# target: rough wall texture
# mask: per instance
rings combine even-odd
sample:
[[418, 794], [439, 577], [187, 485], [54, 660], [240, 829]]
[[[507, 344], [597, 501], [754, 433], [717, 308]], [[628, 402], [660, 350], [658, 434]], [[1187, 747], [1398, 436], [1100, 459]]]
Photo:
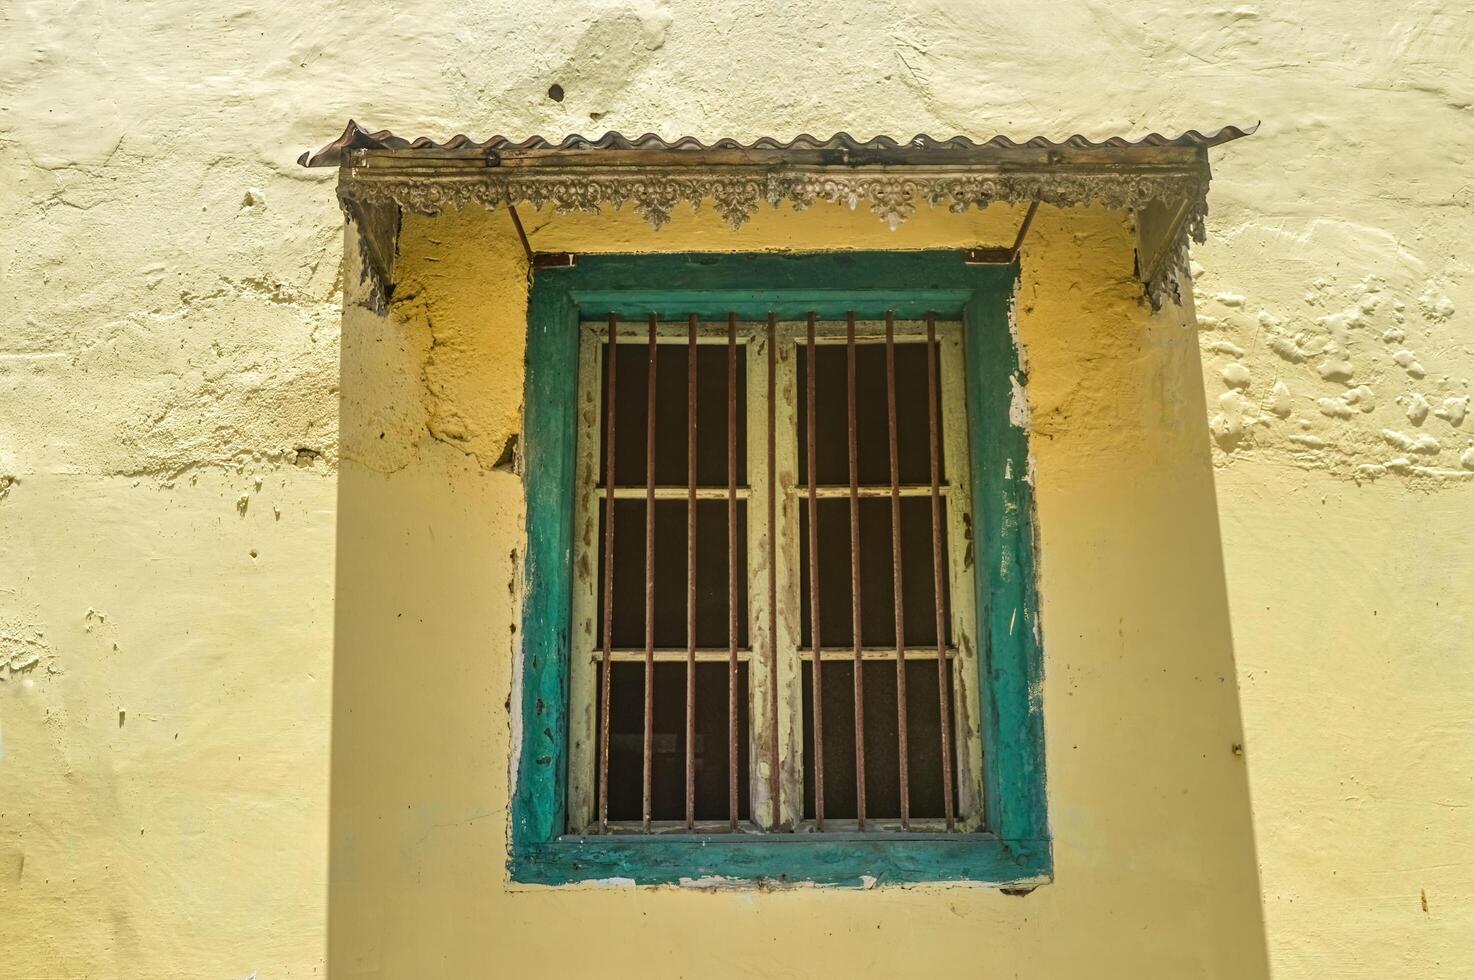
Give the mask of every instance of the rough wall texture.
[[[463, 361], [468, 388], [521, 390], [515, 353], [525, 318], [521, 253], [505, 214], [473, 212], [407, 223], [399, 263], [411, 291], [383, 320], [355, 307], [343, 336], [343, 463], [340, 471], [329, 906], [329, 965], [338, 976], [477, 976], [489, 959], [513, 976], [814, 976], [813, 967], [864, 976], [974, 976], [981, 949], [996, 973], [1018, 977], [1264, 976], [1266, 960], [1249, 793], [1240, 716], [1196, 335], [1174, 315], [1149, 316], [1130, 273], [1131, 234], [1124, 216], [1098, 210], [1041, 215], [1028, 245], [1018, 303], [1018, 333], [1029, 349], [1043, 561], [1043, 627], [1052, 667], [1044, 685], [1057, 881], [1022, 900], [989, 888], [880, 888], [877, 892], [638, 890], [604, 885], [552, 890], [507, 885], [504, 866], [519, 630], [520, 485], [514, 472], [488, 467], [443, 440], [427, 442], [400, 468], [373, 461], [402, 453], [391, 435], [352, 426], [353, 406], [381, 404], [419, 364], [417, 352], [387, 347], [380, 337], [424, 318], [447, 323], [479, 317], [484, 351]], [[1004, 240], [1015, 232], [1019, 213], [923, 214], [894, 235], [872, 216], [826, 205], [801, 214], [767, 212], [734, 237], [711, 208], [661, 231], [678, 248], [948, 246]], [[629, 214], [536, 221], [532, 240], [552, 251], [648, 245], [651, 233]], [[431, 683], [404, 683], [398, 678], [408, 655], [434, 665]], [[469, 430], [491, 432], [499, 417], [492, 401], [466, 417]], [[581, 943], [548, 942], [569, 920], [586, 924]]]
[[[594, 2], [353, 4], [268, 2], [244, 9], [154, 0], [124, 6], [21, 1], [0, 12], [0, 212], [9, 215], [0, 278], [0, 914], [19, 923], [0, 955], [0, 974], [302, 976], [323, 972], [326, 928], [332, 596], [374, 551], [349, 549], [335, 530], [407, 480], [422, 507], [469, 515], [459, 525], [488, 556], [466, 571], [506, 588], [516, 481], [496, 468], [518, 414], [520, 374], [486, 385], [486, 358], [509, 371], [519, 355], [514, 274], [490, 269], [487, 302], [506, 312], [494, 331], [469, 313], [436, 309], [433, 278], [419, 272], [391, 322], [339, 306], [343, 250], [329, 176], [296, 170], [294, 155], [338, 132], [344, 118], [425, 133], [691, 132], [703, 136], [851, 132], [1091, 135], [1266, 120], [1259, 136], [1218, 153], [1209, 244], [1195, 253], [1206, 405], [1145, 370], [1172, 332], [1065, 334], [1079, 353], [1069, 376], [1035, 377], [1035, 441], [1066, 445], [1052, 472], [1100, 475], [1193, 445], [1212, 447], [1233, 653], [1237, 661], [1269, 957], [1279, 977], [1463, 976], [1473, 935], [1474, 677], [1462, 598], [1474, 592], [1474, 546], [1469, 545], [1474, 284], [1469, 242], [1474, 83], [1466, 52], [1474, 16], [1457, 4], [1093, 2], [1059, 4]], [[1110, 543], [1092, 509], [1148, 532], [1127, 482], [1106, 493], [1040, 492], [1046, 540]], [[1064, 319], [1135, 309], [1126, 287], [1094, 280], [1020, 298]], [[507, 630], [505, 611], [484, 610], [399, 652], [401, 670], [446, 642]], [[1129, 721], [1096, 706], [1069, 721], [1120, 749], [1149, 750]], [[498, 860], [449, 848], [431, 870], [475, 893], [466, 868], [497, 876]], [[436, 921], [424, 934], [495, 950], [497, 930]], [[513, 930], [556, 919], [560, 902], [543, 898], [505, 913]], [[442, 683], [474, 679], [499, 706], [508, 678], [455, 663]], [[1146, 664], [1177, 640], [1146, 627], [1121, 649]], [[964, 910], [1022, 937], [1026, 904]], [[1047, 653], [1058, 694], [1084, 669], [1058, 646]], [[422, 830], [482, 817], [460, 809], [420, 815]], [[674, 896], [658, 902], [693, 929], [710, 923]], [[963, 969], [961, 941], [935, 944], [936, 965]], [[366, 347], [344, 361], [339, 408], [339, 326]], [[638, 227], [617, 224], [608, 242], [650, 248]], [[1207, 962], [1172, 962], [1181, 976], [1232, 975]], [[1083, 942], [1068, 944], [1054, 965], [1097, 961]], [[1090, 588], [1087, 563], [1060, 580], [1064, 595]], [[1183, 504], [1172, 525], [1191, 528], [1215, 515]], [[1164, 536], [1160, 570], [1192, 571]], [[501, 806], [502, 774], [468, 801]], [[476, 727], [480, 704], [465, 703], [466, 739], [494, 738]], [[844, 931], [831, 951], [874, 960]], [[1105, 861], [1109, 840], [1067, 845]], [[337, 632], [365, 629], [339, 606]], [[1076, 925], [1050, 914], [1051, 941]], [[1194, 862], [1175, 841], [1154, 854]], [[649, 911], [621, 899], [620, 922]], [[814, 914], [785, 896], [777, 910]]]

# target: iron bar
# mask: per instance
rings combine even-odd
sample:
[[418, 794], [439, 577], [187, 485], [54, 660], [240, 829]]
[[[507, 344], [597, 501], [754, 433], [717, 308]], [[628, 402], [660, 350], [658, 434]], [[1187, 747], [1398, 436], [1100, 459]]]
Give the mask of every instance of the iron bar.
[[[685, 501], [691, 496], [690, 489], [684, 485], [675, 486], [658, 485], [653, 489], [657, 500], [668, 500]], [[638, 486], [619, 486], [614, 488], [615, 499], [644, 499], [649, 491], [644, 485]], [[695, 497], [699, 500], [726, 500], [728, 493], [726, 486], [714, 487], [696, 487]], [[746, 500], [750, 495], [747, 487], [739, 486], [737, 492], [738, 500]], [[924, 495], [928, 489], [923, 486], [910, 488], [909, 495]], [[821, 497], [825, 495], [825, 488], [820, 487]], [[908, 494], [907, 488], [903, 488], [903, 496]]]
[[[710, 662], [725, 665], [729, 659], [729, 649], [724, 643], [720, 648], [700, 647], [696, 649], [697, 664]], [[657, 663], [673, 663], [685, 665], [689, 652], [686, 648], [657, 648], [654, 652], [654, 657]], [[615, 647], [610, 654], [614, 662], [644, 662], [645, 650], [642, 646], [637, 648], [625, 648]], [[739, 649], [739, 660], [745, 662], [751, 658], [751, 651]], [[885, 655], [887, 659], [894, 656], [893, 650], [885, 647]], [[867, 650], [867, 656], [874, 657], [874, 650]]]
[[[854, 819], [830, 819], [827, 823], [826, 840], [847, 840], [874, 841], [874, 834], [904, 831], [897, 818], [878, 818], [873, 816], [868, 819], [865, 832], [861, 835]], [[611, 835], [645, 838], [666, 836], [686, 836], [693, 833], [682, 818], [669, 820], [653, 820], [650, 831], [645, 831], [641, 821], [613, 821], [610, 825]], [[918, 843], [927, 838], [921, 835], [935, 835], [945, 840], [946, 824], [939, 816], [933, 819], [921, 818], [913, 819], [910, 826], [911, 841]], [[727, 821], [722, 820], [699, 820], [693, 832], [699, 836], [731, 833]], [[797, 839], [791, 837], [787, 839], [799, 848], [805, 845]], [[580, 835], [571, 835], [564, 840], [576, 841]]]
[[1035, 197], [1031, 201], [1016, 236], [1012, 251], [1012, 261], [1018, 262], [1025, 239], [1039, 207], [1039, 198]]
[[[707, 662], [725, 664], [729, 659], [729, 648], [725, 645], [719, 647], [697, 647], [696, 656], [698, 664]], [[645, 651], [643, 646], [636, 648], [613, 647], [611, 657], [614, 663], [631, 662], [643, 663]], [[879, 647], [864, 647], [862, 651], [863, 660], [893, 663], [895, 656], [894, 645]], [[689, 652], [684, 648], [656, 648], [654, 656], [657, 663], [685, 663]], [[937, 654], [935, 647], [908, 647], [904, 653], [907, 660], [933, 660]], [[822, 650], [821, 655], [825, 661], [852, 660], [852, 650]], [[739, 662], [749, 662], [752, 658], [751, 649], [738, 649]], [[801, 648], [798, 653], [801, 660], [812, 660], [812, 652]], [[602, 651], [596, 650], [589, 653], [592, 662], [601, 662]], [[956, 649], [949, 647], [942, 652], [945, 657], [955, 657]]]
[[600, 709], [601, 713], [598, 784], [600, 833], [608, 833], [608, 785], [610, 730], [612, 628], [613, 601], [614, 533], [614, 511], [616, 406], [617, 318], [612, 312], [608, 317], [609, 337], [605, 447], [606, 487], [604, 506], [604, 572]]
[[[935, 607], [936, 645], [940, 648], [946, 645], [946, 616], [943, 604], [944, 588], [942, 510], [940, 488], [937, 350], [934, 312], [928, 312], [926, 317], [927, 331], [927, 387], [933, 571]], [[944, 811], [948, 832], [955, 829], [951, 743], [950, 708], [948, 694], [949, 667], [946, 658], [937, 657], [938, 672]]]
[[[884, 342], [883, 320], [879, 315], [872, 321], [857, 314], [856, 331], [856, 347], [882, 347]], [[685, 319], [662, 321], [659, 328], [660, 342], [668, 344], [678, 343], [684, 345], [687, 340]], [[634, 340], [644, 344], [647, 334], [647, 326], [644, 319], [635, 320], [621, 320], [619, 328], [621, 342], [628, 344]], [[820, 347], [841, 347], [846, 343], [843, 329], [838, 327], [829, 333], [827, 321], [820, 320], [815, 343]], [[762, 336], [765, 329], [765, 321], [746, 319], [739, 313], [739, 345], [744, 345]], [[702, 347], [725, 347], [726, 341], [725, 331], [705, 330], [697, 340]], [[919, 324], [923, 318], [919, 315], [913, 319]], [[535, 253], [540, 257], [552, 253]], [[898, 317], [898, 322], [907, 319]]]
[[530, 268], [534, 262], [534, 254], [528, 238], [515, 206], [508, 203], [507, 210]]
[[[849, 498], [852, 489], [847, 485], [821, 485], [816, 489], [819, 499]], [[888, 498], [891, 493], [890, 485], [860, 485], [854, 489], [860, 498]], [[920, 497], [930, 495], [930, 485], [901, 484], [897, 489], [901, 497]], [[796, 489], [806, 492], [809, 487], [801, 485]], [[942, 486], [946, 486], [945, 481]]]
[[[655, 500], [688, 500], [691, 490], [683, 486], [655, 486], [654, 493]], [[822, 483], [817, 489], [821, 501], [842, 497], [849, 501], [849, 483], [830, 484]], [[890, 485], [861, 483], [857, 488], [861, 499], [890, 497]], [[615, 486], [615, 500], [644, 500], [649, 489], [639, 486]], [[727, 488], [723, 486], [696, 486], [696, 500], [727, 500]], [[930, 483], [901, 483], [901, 497], [930, 497], [932, 490]], [[737, 500], [748, 500], [752, 495], [749, 487], [737, 484]], [[809, 494], [808, 484], [798, 482], [793, 489], [798, 494]], [[947, 481], [942, 479], [942, 490], [946, 491]], [[600, 485], [597, 489], [603, 492], [606, 486]]]
[[900, 816], [902, 829], [909, 829], [910, 818], [907, 700], [905, 655], [901, 507], [898, 438], [894, 332], [894, 318], [892, 310], [885, 315], [886, 331], [886, 388], [893, 562], [894, 628], [895, 638], [898, 733]]
[[769, 746], [770, 752], [769, 791], [771, 812], [769, 829], [776, 831], [781, 823], [780, 790], [779, 701], [778, 693], [777, 570], [777, 549], [775, 528], [777, 520], [776, 495], [776, 313], [769, 312], [767, 319], [767, 450], [768, 454], [767, 509], [769, 525], [767, 536], [769, 545], [768, 563], [769, 617]]
[[737, 460], [736, 368], [737, 332], [737, 316], [735, 312], [728, 313], [727, 355], [727, 429], [728, 543], [729, 667], [728, 690], [728, 776], [730, 829], [735, 832], [738, 827], [738, 736], [738, 678], [739, 674], [738, 641], [739, 615], [737, 597], [737, 566], [738, 562], [736, 474]]
[[655, 452], [657, 389], [656, 383], [658, 351], [657, 334], [658, 316], [652, 312], [649, 317], [647, 385], [646, 479], [645, 578], [645, 628], [646, 650], [644, 677], [644, 702], [642, 788], [642, 822], [647, 832], [650, 828], [652, 812], [653, 726], [654, 691], [655, 605], [654, 571], [655, 475]]
[[697, 498], [696, 494], [697, 422], [697, 338], [699, 323], [697, 314], [690, 314], [688, 321], [688, 377], [687, 476], [688, 489], [687, 508], [687, 647], [685, 739], [685, 815], [687, 829], [695, 827], [695, 696], [696, 684], [696, 611], [697, 603], [696, 572]]
[[[655, 489], [656, 500], [687, 500], [690, 490], [684, 485], [675, 486], [657, 485]], [[819, 499], [848, 498], [850, 491], [847, 484], [833, 485], [822, 484], [816, 488]], [[617, 486], [613, 488], [615, 499], [644, 499], [648, 491], [644, 485], [632, 486]], [[729, 492], [725, 486], [697, 487], [696, 496], [698, 500], [726, 500]], [[889, 485], [860, 485], [857, 489], [860, 498], [888, 498], [890, 493]], [[927, 497], [930, 493], [930, 484], [901, 484], [898, 491], [902, 497]], [[747, 500], [751, 497], [750, 488], [740, 485], [736, 488], [738, 501]], [[794, 492], [808, 494], [807, 484], [799, 483], [794, 486]], [[949, 485], [944, 479], [939, 486], [945, 491]], [[597, 489], [607, 489], [601, 485]]]
[[857, 394], [856, 388], [855, 313], [847, 310], [846, 318], [848, 464], [850, 495], [851, 594], [853, 664], [853, 680], [857, 822], [860, 829], [864, 831], [866, 814], [862, 638], [861, 633], [862, 621], [858, 474]]
[[815, 314], [811, 312], [806, 315], [806, 480], [809, 488], [808, 525], [810, 596], [811, 648], [813, 652], [811, 693], [815, 791], [815, 813], [816, 829], [824, 831], [823, 719], [822, 712], [822, 655], [821, 651], [817, 509], [815, 393], [816, 368], [815, 359]]

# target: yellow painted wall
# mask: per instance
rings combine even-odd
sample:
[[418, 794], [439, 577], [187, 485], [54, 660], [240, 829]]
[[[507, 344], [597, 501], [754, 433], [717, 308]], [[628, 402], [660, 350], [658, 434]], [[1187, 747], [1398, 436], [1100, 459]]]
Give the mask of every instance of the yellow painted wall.
[[[0, 265], [0, 913], [8, 924], [0, 976], [313, 976], [470, 976], [499, 972], [806, 976], [805, 961], [857, 975], [1188, 977], [1464, 977], [1474, 961], [1474, 678], [1464, 597], [1474, 592], [1470, 421], [1459, 415], [1474, 365], [1470, 239], [1473, 76], [1464, 55], [1474, 16], [1450, 4], [898, 4], [601, 3], [346, 5], [61, 4], [31, 0], [5, 11], [0, 64], [0, 212], [11, 216]], [[520, 498], [516, 474], [495, 467], [519, 420], [523, 279], [502, 213], [409, 222], [400, 299], [388, 320], [356, 307], [329, 175], [292, 165], [350, 116], [409, 132], [656, 131], [749, 137], [765, 133], [1104, 134], [1266, 120], [1260, 135], [1216, 153], [1209, 245], [1196, 249], [1196, 310], [1149, 316], [1136, 301], [1122, 216], [1043, 211], [1027, 249], [1018, 320], [1029, 354], [1042, 542], [1049, 788], [1058, 880], [1023, 900], [974, 889], [702, 894], [589, 889], [507, 891], [503, 869]], [[893, 235], [869, 215], [818, 209], [798, 217], [768, 212], [735, 237], [704, 212], [653, 236], [628, 215], [597, 222], [527, 216], [539, 247], [779, 247], [796, 241], [898, 248], [1007, 238], [1013, 214], [926, 215]]]

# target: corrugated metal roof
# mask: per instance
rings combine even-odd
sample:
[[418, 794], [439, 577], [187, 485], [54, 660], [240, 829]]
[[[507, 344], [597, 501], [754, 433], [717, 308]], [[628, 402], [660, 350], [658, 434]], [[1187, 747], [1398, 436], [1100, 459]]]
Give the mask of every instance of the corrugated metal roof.
[[319, 150], [302, 154], [297, 162], [305, 167], [340, 166], [344, 152], [352, 149], [441, 152], [492, 152], [542, 150], [760, 151], [836, 151], [865, 154], [897, 150], [932, 152], [943, 162], [950, 152], [987, 150], [1107, 150], [1140, 147], [1212, 147], [1255, 133], [1259, 124], [1246, 128], [1227, 126], [1206, 133], [1191, 129], [1172, 137], [1153, 132], [1135, 139], [1113, 136], [1096, 142], [1078, 134], [1059, 140], [1038, 136], [1019, 142], [1000, 134], [980, 143], [962, 135], [942, 140], [922, 133], [904, 141], [881, 135], [863, 141], [842, 131], [823, 140], [805, 133], [785, 142], [772, 137], [761, 137], [749, 143], [727, 138], [706, 144], [691, 136], [669, 140], [652, 133], [630, 138], [612, 130], [598, 138], [570, 135], [556, 142], [537, 135], [519, 140], [499, 135], [480, 142], [460, 134], [440, 143], [428, 137], [404, 138], [388, 130], [369, 132], [350, 120], [343, 134]]

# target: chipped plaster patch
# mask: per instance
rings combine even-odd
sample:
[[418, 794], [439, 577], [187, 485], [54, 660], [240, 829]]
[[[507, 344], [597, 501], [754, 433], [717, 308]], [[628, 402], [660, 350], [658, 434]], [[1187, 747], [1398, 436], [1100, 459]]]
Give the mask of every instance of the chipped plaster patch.
[[[1396, 475], [1434, 483], [1462, 477], [1460, 470], [1435, 464], [1447, 442], [1468, 416], [1469, 382], [1452, 371], [1428, 370], [1418, 351], [1440, 349], [1437, 338], [1453, 320], [1456, 308], [1447, 291], [1458, 279], [1429, 277], [1412, 262], [1403, 269], [1344, 282], [1335, 273], [1313, 275], [1302, 297], [1303, 308], [1255, 308], [1254, 293], [1195, 286], [1195, 296], [1205, 309], [1200, 321], [1205, 372], [1215, 371], [1229, 391], [1220, 396], [1210, 423], [1217, 464], [1253, 459], [1284, 462], [1298, 468], [1320, 470], [1357, 481]], [[1275, 378], [1269, 396], [1257, 404], [1233, 396], [1250, 387], [1255, 371], [1268, 369]], [[1292, 420], [1295, 405], [1308, 403], [1316, 409], [1310, 416]], [[1213, 354], [1230, 354], [1230, 364], [1212, 363]], [[1409, 424], [1424, 431], [1409, 434], [1398, 427]], [[1223, 303], [1224, 291], [1243, 300]], [[1429, 460], [1427, 464], [1410, 462], [1407, 456]], [[1399, 455], [1384, 456], [1389, 447]]]
[[31, 623], [24, 623], [8, 617], [0, 618], [0, 681], [8, 681], [34, 674], [52, 675], [61, 673], [54, 651], [41, 628]]

